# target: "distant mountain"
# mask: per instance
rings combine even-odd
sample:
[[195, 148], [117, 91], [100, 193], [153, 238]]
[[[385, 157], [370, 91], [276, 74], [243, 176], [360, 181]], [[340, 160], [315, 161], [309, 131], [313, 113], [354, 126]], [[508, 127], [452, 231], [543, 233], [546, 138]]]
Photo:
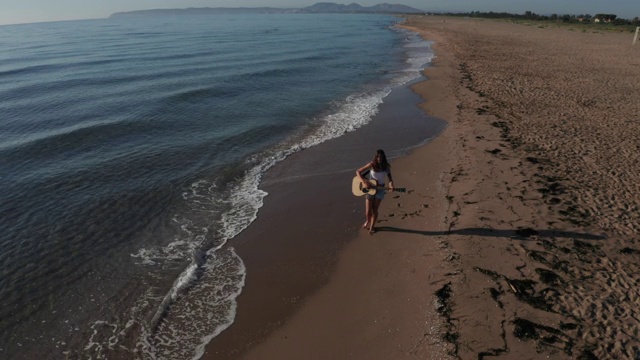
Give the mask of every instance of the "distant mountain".
[[385, 3], [367, 7], [364, 7], [356, 3], [352, 3], [348, 5], [324, 2], [320, 2], [308, 7], [302, 8], [280, 8], [262, 7], [248, 8], [244, 7], [236, 8], [226, 8], [221, 7], [213, 8], [206, 7], [202, 8], [166, 9], [161, 9], [141, 10], [115, 13], [110, 16], [112, 18], [167, 15], [195, 15], [218, 14], [253, 14], [257, 13], [264, 14], [291, 13], [384, 13], [388, 14], [399, 13], [421, 13], [424, 11], [400, 4], [389, 4]]
[[365, 12], [366, 8], [356, 3], [352, 3], [348, 5], [339, 4], [326, 2], [320, 2], [311, 6], [300, 9], [302, 11], [306, 13], [346, 13]]
[[308, 7], [300, 9], [302, 12], [309, 13], [422, 13], [423, 11], [405, 5], [397, 4], [390, 4], [384, 3], [368, 7], [364, 7], [356, 3], [352, 3], [348, 5], [324, 2], [320, 2]]

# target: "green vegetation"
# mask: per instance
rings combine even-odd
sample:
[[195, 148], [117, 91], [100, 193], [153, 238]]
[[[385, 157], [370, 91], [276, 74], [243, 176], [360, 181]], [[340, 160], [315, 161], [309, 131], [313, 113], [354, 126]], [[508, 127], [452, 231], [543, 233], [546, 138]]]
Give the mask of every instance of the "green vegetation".
[[502, 19], [520, 22], [526, 25], [534, 25], [542, 28], [550, 26], [571, 24], [577, 30], [585, 32], [589, 30], [618, 31], [635, 31], [636, 26], [640, 26], [640, 19], [636, 17], [630, 20], [619, 18], [614, 14], [597, 14], [593, 16], [589, 14], [573, 15], [563, 15], [553, 14], [549, 16], [536, 14], [528, 10], [523, 14], [514, 14], [503, 12], [499, 13], [495, 12], [485, 12], [473, 11], [468, 13], [439, 13], [439, 15], [462, 17], [484, 18], [493, 19]]

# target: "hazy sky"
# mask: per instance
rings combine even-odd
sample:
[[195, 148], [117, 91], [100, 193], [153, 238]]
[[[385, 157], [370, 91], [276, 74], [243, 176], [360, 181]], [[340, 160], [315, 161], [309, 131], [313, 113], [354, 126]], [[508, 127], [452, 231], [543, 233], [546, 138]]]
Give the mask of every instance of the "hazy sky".
[[[264, 6], [284, 8], [299, 8], [309, 6], [321, 0], [157, 0], [4, 0], [0, 0], [0, 25], [33, 22], [83, 19], [105, 18], [115, 12], [146, 9], [200, 7], [259, 7]], [[349, 0], [345, 1], [331, 0], [322, 1], [346, 4], [355, 2], [363, 6], [369, 6], [385, 2], [402, 4], [426, 11], [488, 11], [518, 13], [523, 13], [528, 10], [538, 14], [581, 14], [612, 13], [622, 18], [631, 19], [640, 15], [640, 0], [474, 0]]]

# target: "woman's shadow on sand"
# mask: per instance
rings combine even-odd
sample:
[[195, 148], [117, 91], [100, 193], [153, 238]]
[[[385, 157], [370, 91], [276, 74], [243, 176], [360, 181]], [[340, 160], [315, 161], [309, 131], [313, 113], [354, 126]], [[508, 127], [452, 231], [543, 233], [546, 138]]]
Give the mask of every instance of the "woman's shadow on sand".
[[513, 230], [507, 229], [471, 228], [443, 231], [425, 231], [386, 226], [376, 227], [377, 232], [389, 231], [390, 232], [407, 233], [428, 236], [451, 235], [469, 235], [487, 237], [492, 237], [507, 238], [519, 240], [527, 240], [530, 236], [535, 236], [547, 238], [568, 238], [590, 240], [605, 240], [606, 236], [567, 231], [551, 230], [536, 230], [529, 228], [517, 229]]

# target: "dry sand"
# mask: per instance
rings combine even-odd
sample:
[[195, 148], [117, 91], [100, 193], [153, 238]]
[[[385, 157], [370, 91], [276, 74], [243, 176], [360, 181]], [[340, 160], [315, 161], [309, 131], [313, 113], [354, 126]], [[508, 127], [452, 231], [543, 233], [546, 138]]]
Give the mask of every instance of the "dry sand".
[[633, 33], [594, 32], [487, 20], [411, 16], [404, 25], [433, 41], [437, 58], [425, 74], [429, 79], [412, 87], [426, 99], [422, 106], [427, 113], [448, 121], [449, 127], [440, 137], [393, 163], [395, 184], [410, 189], [407, 194], [389, 194], [381, 206], [379, 231], [372, 236], [363, 232], [340, 251], [334, 268], [320, 290], [306, 291], [302, 300], [283, 320], [232, 349], [212, 343], [204, 358], [230, 357], [254, 359], [346, 358], [369, 359], [419, 358], [592, 359], [632, 359], [640, 344], [640, 225], [638, 204], [640, 199], [640, 46], [631, 47]]
[[450, 341], [460, 359], [475, 358], [483, 353], [523, 358], [540, 358], [539, 352], [554, 358], [578, 357], [608, 359], [632, 358], [640, 345], [640, 269], [639, 221], [640, 170], [640, 46], [632, 47], [633, 33], [579, 31], [566, 27], [544, 27], [539, 25], [465, 19], [421, 18], [410, 18], [408, 25], [420, 30], [426, 38], [436, 39], [436, 53], [452, 59], [457, 69], [456, 90], [458, 113], [449, 120], [456, 140], [452, 149], [456, 154], [449, 191], [450, 232], [447, 239], [458, 274], [451, 276], [452, 312], [448, 316], [452, 331], [458, 335]]

